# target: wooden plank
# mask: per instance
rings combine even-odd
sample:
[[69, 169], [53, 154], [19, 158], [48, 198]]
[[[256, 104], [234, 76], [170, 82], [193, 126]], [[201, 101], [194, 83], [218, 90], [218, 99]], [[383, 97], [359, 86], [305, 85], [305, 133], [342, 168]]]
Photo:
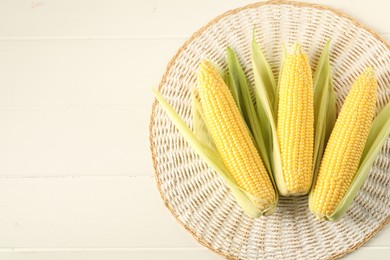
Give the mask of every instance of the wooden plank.
[[[48, 251], [44, 250], [24, 251], [4, 252], [0, 251], [0, 258], [10, 260], [50, 260], [54, 259], [59, 260], [109, 260], [113, 259], [118, 260], [126, 260], [130, 259], [145, 260], [165, 259], [176, 260], [180, 260], [184, 259], [189, 260], [196, 260], [200, 259], [205, 260], [213, 260], [224, 259], [224, 258], [206, 249], [201, 248], [171, 249], [147, 248], [138, 248], [136, 249], [104, 249], [100, 250], [96, 249], [88, 250], [64, 250]], [[383, 260], [387, 260], [390, 254], [390, 248], [360, 248], [342, 258], [346, 260], [364, 260], [368, 259]]]
[[89, 176], [93, 175], [118, 176], [153, 176], [153, 170], [149, 145], [149, 122], [151, 105], [131, 105], [129, 106], [96, 106], [61, 108], [26, 108], [0, 109], [0, 176], [23, 176], [27, 177], [40, 176]]
[[150, 177], [80, 178], [0, 178], [0, 249], [14, 248], [89, 248], [152, 247], [200, 247], [196, 240], [177, 223], [163, 204], [159, 196], [154, 179]]
[[[120, 0], [110, 1], [109, 5], [105, 0], [87, 1], [79, 1], [75, 0], [67, 1], [46, 1], [42, 0], [26, 1], [16, 1], [9, 0], [0, 2], [0, 37], [4, 39], [16, 38], [75, 37], [87, 38], [99, 37], [187, 37], [216, 16], [221, 14], [228, 10], [254, 2], [249, 0], [231, 1], [226, 1], [222, 4], [218, 1], [201, 0], [197, 1], [178, 1], [174, 0], [160, 1], [132, 1]], [[388, 11], [386, 7], [387, 1], [383, 0], [368, 1], [364, 0], [349, 1], [329, 0], [309, 0], [308, 2], [326, 5], [337, 9], [346, 13], [371, 27], [379, 32], [390, 32], [388, 26]]]
[[[151, 106], [153, 98], [151, 88], [158, 85], [169, 61], [185, 39], [171, 39], [169, 40], [84, 40], [48, 41], [0, 41], [0, 69], [1, 73], [0, 82], [0, 108], [61, 106], [61, 107], [109, 105], [144, 105]], [[387, 33], [386, 38], [390, 39]]]
[[48, 252], [43, 251], [33, 252], [0, 252], [0, 258], [10, 260], [54, 260], [127, 260], [131, 259], [140, 260], [152, 260], [159, 259], [180, 260], [184, 259], [189, 260], [220, 260], [224, 258], [206, 249], [201, 248], [171, 249], [140, 248], [138, 249], [125, 249], [95, 250], [87, 251], [83, 250], [55, 251]]
[[0, 69], [1, 73], [0, 82], [0, 107], [61, 106], [65, 107], [81, 105], [123, 105], [136, 104], [151, 105], [153, 98], [151, 88], [158, 85], [169, 61], [184, 40], [180, 39], [171, 39], [169, 40], [109, 40], [105, 41], [87, 40], [29, 41], [0, 41]]
[[136, 37], [180, 37], [187, 36], [216, 15], [234, 7], [245, 4], [251, 1], [240, 1], [221, 4], [217, 1], [199, 1], [195, 2], [170, 0], [166, 1], [142, 1], [138, 2], [122, 0], [111, 1], [108, 5], [106, 1], [99, 0], [91, 2], [67, 1], [44, 1], [22, 2], [16, 3], [10, 2], [3, 2], [0, 6], [0, 36], [5, 38], [32, 37]]
[[[63, 248], [81, 249], [85, 248], [117, 248], [164, 247], [201, 247], [192, 236], [177, 223], [163, 204], [159, 196], [154, 179], [150, 177], [79, 177], [77, 178], [0, 178], [0, 251], [13, 249], [24, 250], [48, 249], [57, 250]], [[390, 228], [386, 227], [378, 236], [368, 243], [366, 247], [385, 247], [390, 248]]]
[[390, 255], [390, 248], [370, 248], [365, 247], [358, 249], [347, 255], [342, 259], [347, 260], [364, 260], [368, 259], [383, 260], [388, 260]]
[[[165, 259], [176, 260], [180, 260], [184, 259], [189, 260], [196, 260], [200, 259], [205, 260], [212, 260], [225, 259], [220, 256], [206, 249], [191, 248], [185, 249], [170, 249], [140, 248], [138, 249], [126, 249], [94, 250], [77, 250], [41, 251], [32, 251], [0, 252], [0, 258], [10, 260], [50, 260], [54, 259], [59, 260], [109, 260], [113, 259], [118, 260], [126, 260], [130, 259], [145, 260]], [[390, 253], [390, 248], [361, 248], [345, 256], [343, 259], [348, 260], [364, 260], [368, 259], [383, 260], [387, 260]]]

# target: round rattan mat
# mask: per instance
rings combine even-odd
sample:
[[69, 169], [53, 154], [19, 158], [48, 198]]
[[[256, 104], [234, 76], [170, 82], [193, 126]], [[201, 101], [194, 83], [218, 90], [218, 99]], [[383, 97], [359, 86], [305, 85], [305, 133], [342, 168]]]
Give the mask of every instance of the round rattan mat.
[[[368, 178], [345, 217], [335, 223], [316, 221], [307, 207], [307, 197], [281, 198], [276, 212], [272, 216], [253, 219], [244, 215], [227, 188], [217, 174], [200, 159], [187, 144], [160, 106], [154, 101], [150, 125], [150, 141], [157, 185], [165, 204], [177, 220], [203, 245], [227, 258], [238, 259], [336, 259], [350, 252], [364, 244], [390, 221], [390, 141], [386, 143], [373, 166]], [[254, 78], [251, 72], [251, 40], [253, 28], [257, 31], [256, 37], [264, 51], [277, 77], [280, 63], [282, 43], [290, 45], [296, 41], [300, 42], [309, 56], [313, 68], [315, 68], [323, 45], [331, 36], [332, 40], [330, 55], [335, 90], [339, 109], [353, 81], [366, 66], [371, 65], [375, 68], [379, 85], [378, 112], [390, 99], [390, 45], [376, 34], [354, 20], [334, 10], [321, 6], [294, 2], [273, 1], [253, 4], [230, 11], [216, 18], [193, 35], [178, 51], [169, 64], [158, 89], [191, 127], [191, 112], [190, 89], [196, 85], [196, 70], [200, 60], [206, 58], [210, 59], [223, 68], [227, 66], [225, 55], [226, 46], [230, 45], [235, 49], [252, 83]]]

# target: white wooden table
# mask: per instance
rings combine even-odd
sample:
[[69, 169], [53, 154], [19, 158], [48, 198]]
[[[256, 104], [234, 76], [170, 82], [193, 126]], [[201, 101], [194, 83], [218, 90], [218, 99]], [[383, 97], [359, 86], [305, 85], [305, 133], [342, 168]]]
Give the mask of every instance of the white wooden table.
[[[151, 87], [157, 85], [168, 62], [175, 52], [190, 35], [214, 17], [228, 10], [253, 2], [248, 0], [232, 1], [126, 0], [104, 1], [55, 0], [49, 1], [41, 0], [23, 1], [1, 0], [0, 5], [0, 260], [19, 259], [85, 259], [89, 260], [112, 259], [220, 259], [220, 257], [198, 244], [174, 219], [163, 205], [155, 185], [149, 149], [148, 127], [152, 101]], [[361, 0], [355, 1], [319, 0], [310, 2], [325, 4], [343, 11], [377, 31], [389, 41], [390, 37], [389, 16], [389, 2], [385, 0]], [[346, 259], [390, 259], [390, 227], [387, 227], [362, 248], [349, 255]]]

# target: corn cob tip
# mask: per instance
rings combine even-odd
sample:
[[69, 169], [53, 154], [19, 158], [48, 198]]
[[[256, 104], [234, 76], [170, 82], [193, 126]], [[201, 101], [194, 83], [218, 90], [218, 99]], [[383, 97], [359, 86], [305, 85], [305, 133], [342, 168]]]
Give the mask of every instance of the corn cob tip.
[[200, 85], [206, 84], [203, 82], [207, 82], [207, 80], [210, 74], [210, 71], [213, 69], [210, 62], [207, 60], [203, 60], [199, 65], [197, 72], [198, 87]]
[[210, 67], [210, 62], [208, 60], [204, 60], [200, 62], [198, 69], [198, 75], [202, 75], [200, 74], [207, 69], [211, 68]]
[[214, 78], [210, 75], [215, 75], [212, 73], [217, 72], [217, 75], [221, 76], [221, 80], [222, 78], [221, 73], [222, 73], [221, 69], [210, 61], [206, 59], [200, 62], [197, 73], [198, 79], [198, 83], [202, 84], [209, 79]]
[[293, 44], [292, 50], [291, 54], [297, 55], [295, 54], [300, 54], [302, 53], [302, 49], [301, 45], [297, 42]]
[[375, 78], [375, 71], [373, 67], [371, 66], [367, 67], [363, 72], [362, 75], [363, 77], [367, 77], [370, 81], [373, 78]]

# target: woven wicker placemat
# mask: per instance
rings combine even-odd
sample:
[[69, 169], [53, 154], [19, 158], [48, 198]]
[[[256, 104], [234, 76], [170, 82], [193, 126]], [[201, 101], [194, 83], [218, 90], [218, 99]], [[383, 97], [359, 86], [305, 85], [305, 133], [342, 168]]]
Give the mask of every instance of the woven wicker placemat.
[[[253, 219], [244, 215], [227, 188], [217, 174], [200, 159], [187, 144], [157, 102], [154, 101], [150, 125], [150, 141], [157, 185], [164, 202], [175, 218], [203, 245], [227, 258], [236, 259], [336, 259], [363, 245], [390, 221], [390, 140], [386, 143], [373, 166], [368, 178], [345, 217], [335, 223], [316, 221], [307, 207], [307, 197], [281, 198], [277, 210], [272, 216], [265, 218]], [[300, 42], [309, 56], [312, 68], [315, 68], [322, 48], [327, 40], [332, 37], [330, 56], [338, 108], [339, 109], [353, 81], [366, 66], [373, 65], [376, 71], [379, 85], [377, 112], [390, 100], [390, 45], [374, 32], [354, 20], [339, 12], [323, 6], [294, 2], [272, 1], [253, 4], [230, 11], [216, 18], [193, 35], [178, 51], [169, 64], [160, 84], [159, 88], [165, 98], [169, 101], [184, 120], [191, 126], [191, 113], [190, 88], [196, 85], [196, 70], [200, 60], [209, 58], [223, 68], [227, 66], [225, 56], [226, 46], [230, 45], [236, 50], [249, 78], [253, 82], [250, 62], [252, 29], [256, 27], [258, 41], [264, 50], [275, 74], [278, 75], [282, 43], [289, 45], [296, 41]]]

